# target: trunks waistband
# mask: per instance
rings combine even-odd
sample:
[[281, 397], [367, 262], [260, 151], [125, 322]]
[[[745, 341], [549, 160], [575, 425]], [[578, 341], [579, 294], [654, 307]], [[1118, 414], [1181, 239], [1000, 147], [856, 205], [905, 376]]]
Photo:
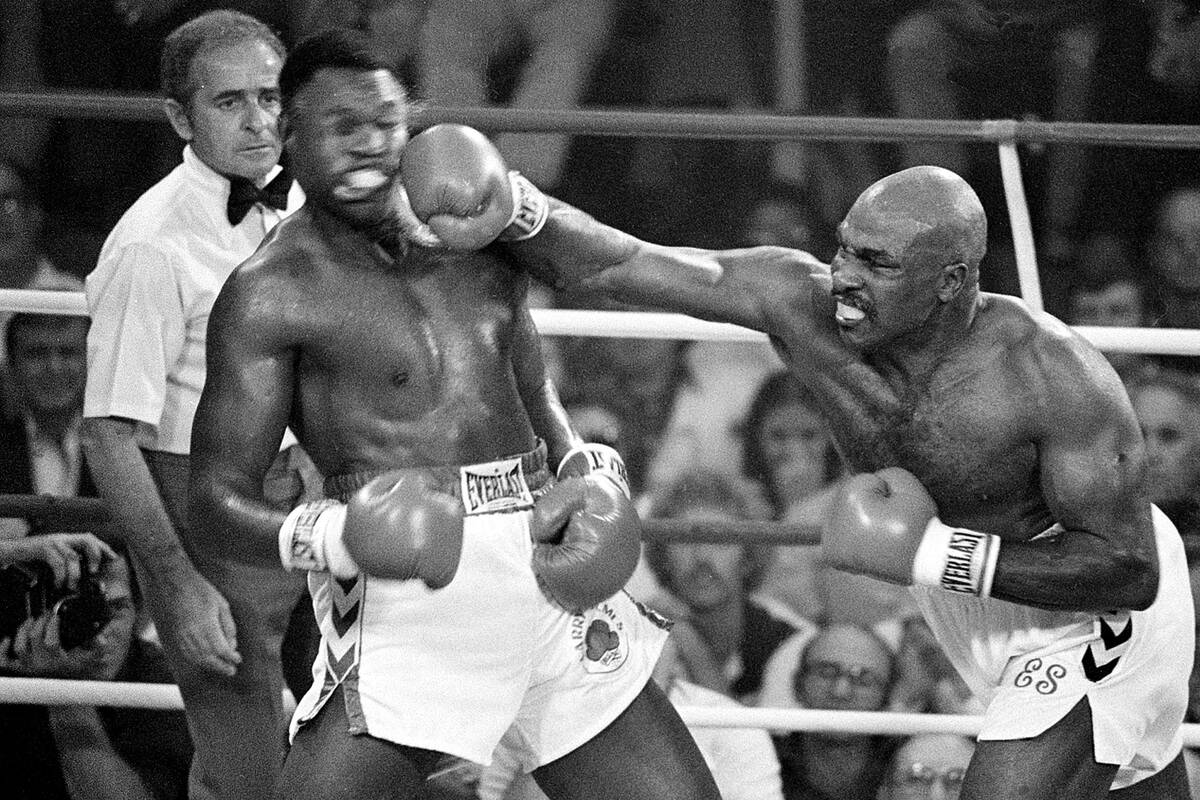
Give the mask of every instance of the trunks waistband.
[[[533, 450], [484, 463], [460, 466], [446, 465], [417, 466], [410, 468], [432, 474], [439, 490], [463, 499], [467, 514], [515, 510], [531, 506], [533, 498], [548, 486], [552, 477], [547, 460], [547, 446], [540, 439]], [[324, 482], [324, 493], [326, 497], [344, 502], [357, 490], [379, 475], [404, 471], [405, 468], [360, 471], [325, 477]]]

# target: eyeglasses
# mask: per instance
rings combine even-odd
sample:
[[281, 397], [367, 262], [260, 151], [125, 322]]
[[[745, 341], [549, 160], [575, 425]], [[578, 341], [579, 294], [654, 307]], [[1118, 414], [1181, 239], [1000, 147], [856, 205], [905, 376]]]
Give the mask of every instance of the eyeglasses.
[[894, 780], [899, 786], [913, 788], [921, 787], [930, 788], [936, 783], [940, 783], [945, 792], [954, 796], [962, 789], [966, 769], [959, 767], [939, 770], [916, 761], [905, 770], [898, 772]]
[[834, 662], [822, 661], [815, 661], [807, 664], [804, 673], [808, 677], [814, 677], [829, 683], [833, 683], [844, 677], [853, 688], [864, 690], [882, 690], [886, 684], [886, 678], [867, 667], [857, 666], [845, 666]]

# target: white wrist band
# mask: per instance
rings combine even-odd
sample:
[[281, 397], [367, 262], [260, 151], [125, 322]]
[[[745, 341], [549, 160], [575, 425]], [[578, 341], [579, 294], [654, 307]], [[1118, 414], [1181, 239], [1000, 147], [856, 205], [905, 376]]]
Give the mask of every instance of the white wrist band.
[[348, 579], [358, 574], [359, 569], [345, 547], [342, 534], [346, 516], [346, 505], [332, 500], [320, 500], [299, 505], [290, 513], [279, 531], [279, 550], [281, 562], [286, 570], [301, 569], [312, 571], [328, 571], [336, 577]]
[[984, 597], [990, 596], [1001, 541], [998, 536], [949, 526], [934, 516], [928, 524], [913, 561], [913, 580], [915, 584], [939, 588], [949, 591], [972, 594]]
[[507, 224], [498, 238], [502, 241], [519, 241], [531, 238], [541, 230], [548, 218], [549, 211], [548, 202], [544, 194], [526, 178], [516, 171], [509, 171], [509, 176], [513, 197], [513, 212]]
[[555, 476], [561, 478], [565, 467], [574, 459], [582, 459], [587, 468], [577, 471], [581, 474], [599, 473], [607, 475], [629, 499], [631, 494], [626, 467], [620, 453], [608, 445], [600, 443], [582, 443], [571, 448], [559, 463]]

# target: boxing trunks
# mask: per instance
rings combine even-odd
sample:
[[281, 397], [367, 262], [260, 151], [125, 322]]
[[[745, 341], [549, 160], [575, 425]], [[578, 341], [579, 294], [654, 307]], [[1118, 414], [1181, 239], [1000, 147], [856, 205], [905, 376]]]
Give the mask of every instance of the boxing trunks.
[[1180, 536], [1168, 518], [1155, 506], [1153, 516], [1160, 571], [1158, 595], [1146, 611], [1122, 611], [1098, 615], [1081, 612], [1057, 612], [925, 587], [913, 587], [914, 595], [933, 632], [962, 676], [986, 707], [980, 740], [1015, 740], [1037, 736], [1058, 722], [1085, 696], [1091, 709], [1095, 758], [1100, 763], [1120, 765], [1112, 789], [1124, 788], [1158, 772], [1179, 754], [1182, 742], [1180, 727], [1185, 712], [1194, 642], [1195, 619], [1188, 572]]
[[[622, 592], [580, 614], [571, 614], [543, 596], [531, 567], [533, 544], [529, 527], [534, 499], [550, 479], [544, 445], [532, 452], [486, 464], [435, 469], [445, 489], [461, 499], [465, 509], [462, 556], [452, 583], [436, 591], [417, 580], [388, 580], [364, 575], [341, 581], [323, 572], [309, 573], [309, 585], [323, 641], [313, 667], [314, 685], [299, 702], [291, 726], [291, 735], [316, 715], [338, 685], [342, 686], [351, 731], [406, 745], [444, 752], [486, 765], [495, 747], [510, 725], [521, 748], [522, 768], [529, 770], [569, 753], [608, 726], [646, 686], [666, 636], [669, 623]], [[374, 475], [333, 476], [326, 481], [326, 495], [342, 500]]]

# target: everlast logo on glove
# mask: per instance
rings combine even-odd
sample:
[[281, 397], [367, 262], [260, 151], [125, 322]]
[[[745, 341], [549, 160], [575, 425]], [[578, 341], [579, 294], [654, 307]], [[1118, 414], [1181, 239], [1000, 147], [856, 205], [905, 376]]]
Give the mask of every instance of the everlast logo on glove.
[[972, 594], [979, 594], [979, 576], [982, 572], [990, 541], [988, 536], [968, 531], [959, 530], [952, 533], [941, 578], [941, 589]]
[[465, 466], [460, 469], [460, 484], [465, 513], [469, 515], [515, 511], [533, 507], [533, 498], [522, 471], [521, 460], [517, 458], [493, 462], [488, 464]]

